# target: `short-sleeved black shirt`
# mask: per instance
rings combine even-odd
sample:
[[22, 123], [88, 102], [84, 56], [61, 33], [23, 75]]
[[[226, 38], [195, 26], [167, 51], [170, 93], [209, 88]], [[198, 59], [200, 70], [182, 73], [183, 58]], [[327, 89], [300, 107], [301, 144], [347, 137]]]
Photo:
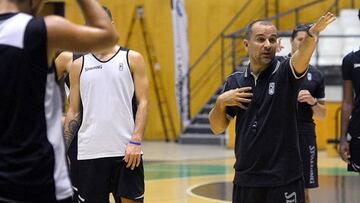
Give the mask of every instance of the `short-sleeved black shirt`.
[[349, 133], [354, 136], [360, 136], [360, 96], [359, 98], [360, 90], [360, 50], [358, 50], [350, 53], [344, 57], [342, 64], [342, 74], [343, 80], [351, 80], [353, 88], [354, 96], [353, 111], [352, 109], [351, 117], [348, 129]]
[[[303, 80], [303, 81], [300, 86], [300, 90], [308, 90], [313, 97], [321, 101], [321, 100], [325, 100], [325, 89], [324, 78], [322, 74], [318, 69], [313, 66], [310, 65], [307, 73]], [[313, 116], [313, 112], [310, 105], [308, 103], [304, 102], [302, 103], [298, 102], [298, 115], [297, 119], [298, 123], [298, 128], [299, 132], [310, 133], [314, 132], [315, 125], [314, 123]]]
[[252, 100], [246, 111], [238, 107], [227, 107], [226, 112], [228, 116], [236, 117], [236, 130], [235, 153], [236, 158], [234, 183], [241, 186], [250, 187], [259, 187], [263, 186], [268, 187], [285, 185], [297, 179], [302, 177], [302, 165], [299, 151], [299, 147], [296, 123], [296, 116], [297, 96], [301, 81], [297, 78], [290, 65], [290, 58], [281, 62], [274, 59], [268, 68], [261, 73], [256, 81], [250, 70], [250, 65], [245, 72], [238, 72], [229, 76], [224, 86], [224, 91], [242, 87], [251, 86], [253, 95]]

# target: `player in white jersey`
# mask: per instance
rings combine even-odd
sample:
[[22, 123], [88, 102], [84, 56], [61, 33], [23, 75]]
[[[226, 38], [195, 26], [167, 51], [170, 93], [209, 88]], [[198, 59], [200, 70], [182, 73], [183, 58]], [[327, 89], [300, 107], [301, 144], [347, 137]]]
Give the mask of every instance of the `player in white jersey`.
[[[109, 194], [112, 193], [116, 202], [143, 202], [144, 192], [144, 172], [143, 174], [141, 143], [146, 121], [148, 106], [148, 90], [149, 86], [143, 58], [140, 53], [115, 46], [104, 51], [85, 55], [74, 62], [70, 69], [70, 103], [65, 122], [65, 137], [68, 146], [78, 129], [78, 137], [79, 193], [79, 199], [84, 202], [93, 203], [109, 202]], [[82, 121], [80, 117], [80, 106], [83, 110]]]

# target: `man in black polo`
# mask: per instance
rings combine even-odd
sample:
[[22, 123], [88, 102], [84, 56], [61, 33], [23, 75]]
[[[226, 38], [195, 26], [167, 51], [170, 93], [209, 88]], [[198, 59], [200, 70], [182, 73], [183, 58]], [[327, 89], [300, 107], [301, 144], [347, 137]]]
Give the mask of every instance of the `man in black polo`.
[[[297, 125], [299, 136], [299, 140], [300, 152], [303, 165], [303, 171], [305, 190], [305, 203], [309, 203], [310, 201], [309, 188], [314, 188], [318, 187], [317, 150], [315, 124], [313, 119], [313, 115], [319, 118], [324, 118], [326, 114], [325, 101], [325, 89], [324, 78], [321, 72], [316, 67], [309, 65], [308, 71], [300, 86], [298, 97], [298, 102]], [[299, 25], [293, 30], [290, 41], [291, 43], [291, 54], [283, 57], [278, 57], [279, 61], [285, 60], [293, 55], [299, 47], [301, 42], [304, 40], [307, 34], [308, 25]]]
[[[344, 57], [342, 64], [343, 90], [342, 115], [341, 124], [340, 153], [341, 158], [348, 163], [348, 171], [360, 172], [360, 96], [359, 98], [360, 90], [360, 50], [355, 50], [350, 53]], [[360, 9], [359, 11], [359, 21], [360, 19]]]
[[247, 27], [245, 35], [244, 44], [250, 59], [250, 65], [246, 71], [229, 76], [225, 84], [223, 93], [218, 97], [215, 105], [211, 112], [209, 117], [212, 130], [216, 134], [223, 132], [227, 127], [231, 118], [236, 117], [236, 131], [235, 154], [236, 158], [233, 194], [233, 202], [239, 203], [304, 202], [304, 188], [302, 178], [302, 169], [296, 124], [296, 102], [302, 76], [306, 73], [311, 56], [315, 48], [319, 33], [330, 23], [335, 20], [334, 14], [328, 13], [317, 21], [307, 32], [308, 34], [291, 58], [281, 62], [275, 59], [275, 55], [277, 44], [277, 28], [269, 21], [255, 21]]

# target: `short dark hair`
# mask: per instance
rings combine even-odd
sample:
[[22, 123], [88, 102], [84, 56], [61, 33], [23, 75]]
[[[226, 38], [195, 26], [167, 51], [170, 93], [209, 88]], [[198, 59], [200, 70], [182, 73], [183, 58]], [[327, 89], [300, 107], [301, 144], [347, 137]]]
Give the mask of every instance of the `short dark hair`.
[[309, 28], [310, 26], [311, 28], [311, 24], [300, 24], [302, 25], [297, 25], [293, 31], [291, 35], [291, 37], [292, 41], [295, 37], [296, 38], [298, 32], [304, 31], [305, 33]]
[[112, 14], [109, 8], [108, 8], [104, 6], [102, 6], [104, 10], [112, 21], [113, 19], [112, 18]]
[[245, 39], [249, 40], [251, 37], [252, 32], [252, 28], [254, 25], [255, 24], [259, 22], [260, 22], [261, 25], [273, 25], [271, 21], [261, 19], [253, 21], [246, 26], [245, 31]]

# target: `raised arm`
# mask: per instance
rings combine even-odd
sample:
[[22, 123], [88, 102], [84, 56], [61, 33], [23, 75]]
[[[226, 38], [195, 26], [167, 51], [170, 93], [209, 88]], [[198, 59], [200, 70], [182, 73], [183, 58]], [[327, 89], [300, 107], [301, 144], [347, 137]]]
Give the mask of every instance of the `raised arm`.
[[307, 70], [312, 55], [316, 47], [316, 44], [318, 40], [320, 32], [324, 30], [328, 25], [336, 19], [336, 18], [333, 14], [328, 12], [328, 13], [321, 17], [319, 19], [316, 23], [312, 25], [310, 29], [308, 30], [308, 34], [305, 38], [301, 43], [298, 50], [292, 55], [291, 60], [292, 65], [296, 74], [301, 75]]
[[118, 40], [118, 35], [113, 26], [110, 19], [106, 13], [96, 0], [77, 0], [83, 14], [88, 25], [86, 26], [77, 25], [59, 16], [49, 16], [45, 17], [45, 22], [47, 30], [48, 46], [48, 61], [51, 61], [56, 51], [61, 50], [65, 50], [81, 52], [92, 52], [101, 50], [112, 46], [116, 44]]
[[125, 160], [127, 163], [127, 167], [131, 167], [133, 169], [138, 166], [139, 166], [141, 158], [141, 143], [145, 128], [146, 124], [148, 111], [149, 101], [149, 81], [146, 72], [146, 68], [144, 60], [141, 54], [137, 52], [133, 51], [129, 51], [129, 60], [131, 71], [133, 75], [135, 89], [135, 93], [137, 102], [137, 110], [135, 118], [135, 125], [131, 141], [127, 146], [125, 154]]
[[66, 74], [70, 72], [70, 68], [73, 58], [73, 54], [70, 52], [65, 51], [63, 52], [62, 52], [56, 57], [55, 62], [56, 69], [58, 80], [62, 79]]
[[72, 63], [70, 71], [70, 96], [69, 94], [70, 102], [69, 106], [65, 119], [64, 130], [64, 134], [66, 146], [66, 150], [69, 147], [74, 137], [78, 131], [80, 127], [81, 123], [81, 109], [80, 86], [80, 82], [79, 84], [81, 68], [83, 61], [83, 56]]

